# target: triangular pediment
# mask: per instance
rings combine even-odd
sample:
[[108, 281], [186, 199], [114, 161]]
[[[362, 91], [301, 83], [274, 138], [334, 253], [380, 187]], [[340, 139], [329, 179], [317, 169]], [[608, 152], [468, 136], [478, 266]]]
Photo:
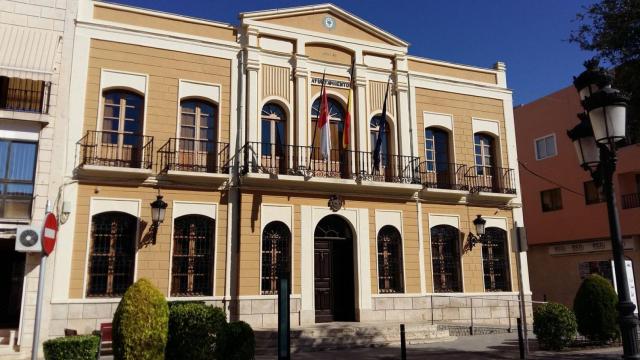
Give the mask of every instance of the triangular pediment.
[[332, 4], [322, 4], [309, 6], [241, 13], [240, 18], [244, 20], [274, 25], [311, 32], [344, 37], [365, 41], [401, 47], [407, 47], [408, 43], [385, 31]]

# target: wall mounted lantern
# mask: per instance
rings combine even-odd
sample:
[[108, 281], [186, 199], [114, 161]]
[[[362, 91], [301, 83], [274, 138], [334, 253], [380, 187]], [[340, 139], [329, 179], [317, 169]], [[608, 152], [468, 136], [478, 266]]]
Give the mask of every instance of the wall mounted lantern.
[[156, 238], [159, 225], [163, 222], [165, 217], [166, 209], [168, 205], [163, 199], [163, 195], [157, 195], [157, 199], [150, 204], [151, 208], [152, 225], [150, 231], [152, 232], [153, 244], [157, 243], [156, 242]]

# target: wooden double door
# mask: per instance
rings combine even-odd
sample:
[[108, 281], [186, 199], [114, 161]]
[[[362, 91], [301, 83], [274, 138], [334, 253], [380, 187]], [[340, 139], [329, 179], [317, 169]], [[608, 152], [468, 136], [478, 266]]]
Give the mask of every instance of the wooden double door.
[[330, 215], [327, 220], [323, 219], [316, 229], [314, 256], [315, 288], [315, 304], [316, 322], [349, 321], [355, 321], [354, 250], [353, 238], [348, 225], [339, 217], [335, 215]]

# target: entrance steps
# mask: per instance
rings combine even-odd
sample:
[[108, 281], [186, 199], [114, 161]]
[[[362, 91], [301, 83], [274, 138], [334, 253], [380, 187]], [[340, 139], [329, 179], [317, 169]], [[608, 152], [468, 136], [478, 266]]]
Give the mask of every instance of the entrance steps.
[[[353, 348], [390, 346], [400, 344], [400, 322], [371, 322], [367, 323], [351, 322], [334, 322], [301, 327], [291, 328], [291, 353]], [[435, 342], [442, 342], [454, 340], [447, 329], [440, 329], [435, 325], [413, 322], [415, 323], [405, 323], [405, 336], [407, 344], [421, 344]], [[256, 355], [277, 355], [277, 329], [255, 329], [256, 343]]]
[[14, 354], [14, 347], [16, 343], [17, 329], [0, 329], [0, 357], [5, 358], [4, 355], [9, 355]]

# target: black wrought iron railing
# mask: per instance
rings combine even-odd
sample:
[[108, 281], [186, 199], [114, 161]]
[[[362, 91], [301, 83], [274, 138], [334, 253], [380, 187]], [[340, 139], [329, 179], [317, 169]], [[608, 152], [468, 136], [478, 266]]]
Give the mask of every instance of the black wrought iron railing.
[[378, 181], [383, 182], [408, 183], [419, 184], [420, 182], [418, 169], [419, 159], [412, 156], [395, 155], [381, 154], [377, 164], [373, 152], [365, 151], [354, 151], [357, 173], [357, 178], [364, 180]]
[[3, 78], [7, 80], [0, 79], [0, 110], [4, 110], [37, 113], [47, 114], [49, 109], [51, 82], [27, 80], [25, 79], [13, 79]]
[[89, 165], [131, 168], [151, 169], [153, 162], [153, 137], [149, 136], [109, 131], [97, 131], [89, 130], [86, 135], [77, 142], [80, 152], [80, 166]]
[[622, 208], [625, 209], [637, 208], [640, 207], [640, 193], [632, 193], [630, 194], [626, 194], [621, 196], [622, 202]]
[[351, 179], [389, 182], [419, 183], [417, 168], [418, 163], [417, 158], [409, 156], [389, 155], [382, 155], [377, 167], [374, 161], [373, 153], [349, 150], [331, 149], [326, 159], [318, 147], [290, 145], [256, 142], [248, 142], [244, 148], [244, 172], [298, 175], [315, 177]]
[[467, 171], [467, 166], [462, 164], [427, 161], [421, 161], [418, 168], [421, 183], [427, 188], [457, 190], [469, 190], [469, 185], [465, 176]]
[[507, 168], [488, 166], [474, 166], [476, 165], [468, 167], [465, 176], [466, 181], [469, 186], [469, 190], [473, 192], [485, 192], [509, 194], [516, 194], [516, 189], [515, 174], [513, 169]]
[[228, 173], [229, 169], [229, 144], [227, 143], [204, 140], [187, 139], [179, 138], [170, 138], [158, 151], [161, 172], [174, 171], [181, 171], [211, 173]]

